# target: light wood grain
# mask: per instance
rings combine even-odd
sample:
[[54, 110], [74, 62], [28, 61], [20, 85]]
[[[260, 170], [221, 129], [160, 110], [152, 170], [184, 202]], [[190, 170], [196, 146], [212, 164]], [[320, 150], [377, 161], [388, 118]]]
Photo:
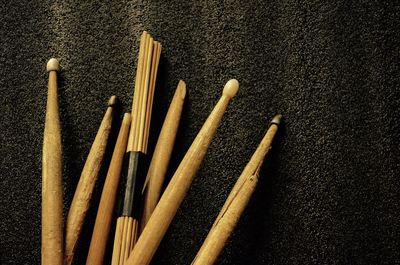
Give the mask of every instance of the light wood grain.
[[123, 230], [124, 219], [123, 217], [119, 217], [117, 220], [113, 247], [113, 251], [111, 264], [114, 265], [118, 265], [120, 257], [122, 240], [123, 232], [122, 234]]
[[131, 252], [136, 241], [137, 229], [138, 225], [137, 220], [131, 217], [127, 216], [122, 216], [117, 219], [117, 226], [115, 239], [114, 244], [112, 261], [111, 264], [114, 265], [124, 265], [128, 257]]
[[145, 120], [144, 136], [143, 149], [143, 153], [147, 153], [149, 135], [151, 122], [152, 111], [154, 94], [155, 90], [156, 80], [157, 75], [161, 52], [161, 43], [156, 41], [154, 43], [153, 51], [153, 55], [151, 68], [149, 90], [149, 95], [147, 101]]
[[62, 213], [63, 209], [62, 194], [62, 157], [61, 134], [58, 99], [57, 82], [57, 72], [59, 68], [58, 61], [51, 59], [48, 64], [49, 77], [48, 84], [48, 93], [44, 133], [42, 160], [42, 205], [41, 224], [42, 228], [41, 235], [41, 263], [44, 265], [61, 265], [63, 262], [63, 222]]
[[113, 116], [113, 106], [115, 103], [116, 97], [114, 96], [109, 99], [109, 105], [100, 126], [84, 166], [69, 210], [66, 224], [65, 245], [65, 250], [64, 265], [70, 265], [72, 262], [75, 250], [82, 228], [85, 217], [90, 205], [90, 201], [92, 196], [93, 190], [98, 177], [98, 173], [100, 169], [105, 152], [111, 127]]
[[139, 117], [139, 107], [138, 107], [140, 100], [140, 95], [142, 88], [142, 84], [141, 86], [142, 80], [143, 72], [145, 56], [145, 52], [148, 34], [148, 33], [144, 31], [141, 36], [139, 51], [138, 62], [135, 82], [134, 95], [132, 105], [132, 115], [131, 128], [129, 137], [128, 142], [127, 152], [133, 151], [135, 143], [134, 144], [134, 139], [136, 135], [137, 129], [138, 131], [137, 125]]
[[125, 262], [125, 257], [126, 245], [129, 240], [129, 239], [126, 238], [131, 235], [128, 235], [129, 218], [127, 216], [123, 216], [118, 219], [122, 218], [122, 223], [123, 223], [122, 227], [123, 227], [122, 233], [122, 237], [120, 249], [120, 254], [119, 261], [118, 265], [123, 265]]
[[127, 225], [125, 229], [126, 233], [125, 234], [125, 239], [122, 248], [123, 251], [121, 252], [120, 265], [124, 265], [129, 255], [130, 254], [136, 240], [137, 222], [138, 221], [131, 217], [124, 217]]
[[149, 219], [161, 195], [161, 191], [171, 156], [180, 120], [186, 93], [186, 86], [184, 82], [180, 80], [169, 108], [161, 130], [159, 136], [147, 174], [145, 186], [143, 212], [141, 222], [141, 231]]
[[140, 151], [144, 153], [144, 147], [143, 149], [144, 140], [145, 122], [148, 100], [149, 95], [150, 79], [150, 74], [151, 72], [153, 51], [154, 41], [151, 37], [147, 47], [146, 62], [146, 69], [144, 77], [142, 80], [143, 81], [143, 92], [139, 108], [140, 110], [140, 119], [138, 120], [138, 124], [137, 126], [139, 130], [138, 132], [137, 139], [136, 137], [137, 141], [136, 151]]
[[126, 263], [128, 265], [145, 265], [149, 264], [162, 239], [185, 196], [203, 159], [225, 111], [232, 97], [236, 94], [239, 85], [237, 80], [230, 80], [226, 85], [220, 99], [209, 116], [190, 147], [172, 178], [138, 240], [131, 254]]
[[214, 264], [232, 232], [237, 224], [239, 219], [250, 199], [256, 187], [258, 181], [260, 169], [264, 159], [271, 147], [273, 139], [277, 131], [280, 118], [280, 114], [273, 119], [279, 121], [271, 125], [254, 154], [238, 179], [214, 223], [207, 237], [192, 263], [194, 265], [207, 265]]
[[124, 116], [119, 133], [110, 164], [104, 185], [98, 210], [95, 223], [88, 255], [86, 262], [87, 265], [99, 265], [103, 264], [112, 218], [116, 197], [117, 190], [120, 178], [124, 156], [126, 150], [131, 121], [130, 114], [126, 113]]

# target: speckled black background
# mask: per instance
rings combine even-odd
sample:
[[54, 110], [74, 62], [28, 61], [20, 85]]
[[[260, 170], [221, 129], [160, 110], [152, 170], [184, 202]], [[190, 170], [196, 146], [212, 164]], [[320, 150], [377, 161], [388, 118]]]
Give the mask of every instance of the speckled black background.
[[[154, 121], [152, 129], [152, 147], [179, 78], [185, 80], [188, 90], [181, 127], [170, 171], [171, 175], [219, 97], [224, 83], [231, 78], [237, 78], [241, 85], [238, 95], [231, 103], [195, 180], [154, 258], [153, 264], [190, 264], [234, 183], [261, 139], [271, 118], [277, 113], [283, 113], [285, 121], [263, 170], [258, 188], [228, 244], [219, 258], [219, 264], [400, 264], [400, 189], [400, 156], [399, 147], [400, 125], [399, 51], [400, 43], [399, 28], [400, 6], [394, 1], [113, 1], [106, 4], [101, 1], [1, 1], [0, 25], [1, 153], [0, 221], [1, 264], [40, 264], [41, 155], [47, 87], [46, 61], [51, 57], [59, 58], [63, 68], [60, 77], [60, 107], [62, 123], [64, 161], [64, 203], [66, 212], [70, 204], [84, 162], [105, 110], [106, 101], [114, 93], [122, 100], [122, 111], [130, 111], [133, 91], [138, 40], [142, 30], [147, 30], [164, 44], [154, 108]], [[84, 264], [96, 210], [94, 205], [90, 210], [75, 264]], [[106, 165], [94, 195], [94, 202], [98, 203]], [[115, 141], [115, 131], [110, 143]]]

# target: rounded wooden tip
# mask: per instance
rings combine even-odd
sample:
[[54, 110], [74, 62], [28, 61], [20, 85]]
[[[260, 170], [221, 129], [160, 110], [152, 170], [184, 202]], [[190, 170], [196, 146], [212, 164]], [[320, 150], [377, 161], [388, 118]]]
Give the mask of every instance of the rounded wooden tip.
[[225, 85], [223, 91], [223, 95], [227, 96], [231, 98], [235, 96], [239, 88], [239, 82], [235, 79], [230, 79]]
[[272, 119], [271, 124], [274, 124], [279, 125], [281, 121], [282, 117], [282, 116], [283, 115], [279, 114], [277, 115]]
[[178, 88], [180, 97], [183, 99], [185, 98], [186, 94], [186, 85], [184, 81], [182, 80], [180, 80], [178, 84]]
[[124, 113], [123, 119], [123, 123], [125, 120], [126, 122], [130, 121], [131, 115], [130, 113]]
[[53, 71], [57, 71], [57, 73], [60, 69], [60, 65], [58, 60], [54, 58], [51, 58], [47, 63], [47, 72]]
[[112, 107], [116, 105], [118, 101], [117, 97], [114, 95], [112, 96], [111, 96], [108, 102], [108, 107]]

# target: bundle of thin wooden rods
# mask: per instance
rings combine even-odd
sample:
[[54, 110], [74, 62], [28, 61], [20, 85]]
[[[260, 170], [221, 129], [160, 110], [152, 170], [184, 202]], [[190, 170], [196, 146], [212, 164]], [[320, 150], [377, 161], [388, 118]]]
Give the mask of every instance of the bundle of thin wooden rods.
[[157, 73], [161, 51], [161, 44], [153, 39], [145, 30], [141, 36], [137, 69], [136, 76], [132, 112], [132, 121], [127, 150], [127, 156], [129, 156], [129, 161], [127, 181], [122, 216], [117, 219], [116, 231], [113, 250], [112, 265], [123, 265], [127, 259], [137, 239], [138, 227], [138, 217], [136, 213], [140, 209], [132, 209], [139, 204], [134, 201], [141, 189], [138, 185], [141, 181], [138, 176], [138, 161], [140, 156], [147, 153], [148, 143], [148, 137], [150, 129], [151, 114]]
[[153, 39], [150, 34], [144, 31], [141, 37], [138, 62], [135, 85], [135, 89], [132, 108], [132, 119], [131, 132], [129, 136], [127, 151], [139, 151], [147, 154], [149, 128], [150, 130], [151, 113], [153, 102], [154, 92], [158, 67], [161, 51], [161, 43]]

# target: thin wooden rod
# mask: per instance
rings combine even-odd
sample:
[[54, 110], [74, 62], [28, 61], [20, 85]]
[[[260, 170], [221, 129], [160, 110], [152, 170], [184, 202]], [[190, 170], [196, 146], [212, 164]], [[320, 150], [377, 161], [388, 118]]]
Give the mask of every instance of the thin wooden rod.
[[138, 105], [140, 87], [142, 75], [143, 61], [144, 57], [145, 41], [146, 43], [147, 32], [144, 31], [141, 36], [139, 52], [137, 68], [135, 82], [134, 95], [132, 105], [132, 116], [130, 133], [128, 143], [127, 151], [132, 151], [134, 148], [134, 140], [135, 130], [138, 118], [139, 113], [137, 105]]
[[150, 79], [149, 93], [147, 105], [146, 115], [145, 122], [144, 143], [143, 145], [144, 153], [147, 153], [147, 151], [149, 136], [151, 121], [153, 103], [156, 80], [158, 69], [160, 58], [161, 50], [161, 46], [160, 42], [155, 42], [153, 54], [152, 65], [152, 67]]

